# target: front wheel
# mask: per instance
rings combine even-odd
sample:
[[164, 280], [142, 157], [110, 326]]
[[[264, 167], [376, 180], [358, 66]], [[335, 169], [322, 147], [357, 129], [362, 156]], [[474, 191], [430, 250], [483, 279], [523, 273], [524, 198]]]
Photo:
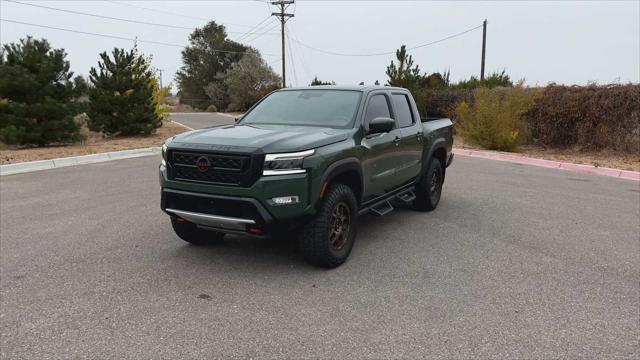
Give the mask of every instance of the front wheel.
[[444, 178], [444, 171], [441, 162], [436, 158], [432, 158], [429, 164], [427, 171], [417, 184], [416, 189], [416, 197], [413, 204], [415, 209], [425, 211], [430, 211], [436, 208], [440, 200]]
[[216, 242], [222, 240], [225, 234], [217, 231], [209, 231], [198, 228], [195, 224], [177, 219], [172, 217], [171, 222], [173, 228], [176, 234], [183, 240], [195, 245], [204, 245]]
[[299, 239], [299, 249], [305, 260], [314, 265], [326, 268], [334, 268], [345, 262], [349, 255], [354, 244], [357, 230], [357, 201], [351, 188], [343, 184], [331, 185], [324, 198], [319, 211], [313, 220], [304, 226]]

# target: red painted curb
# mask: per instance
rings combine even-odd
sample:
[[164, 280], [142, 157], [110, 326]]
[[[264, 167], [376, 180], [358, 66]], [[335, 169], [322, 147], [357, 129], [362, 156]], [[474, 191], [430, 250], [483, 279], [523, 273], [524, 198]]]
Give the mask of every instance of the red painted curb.
[[554, 168], [584, 173], [589, 173], [640, 181], [640, 172], [600, 167], [596, 167], [591, 165], [579, 164], [555, 161], [528, 157], [521, 155], [494, 151], [474, 150], [468, 149], [454, 148], [453, 153], [457, 155], [475, 157], [502, 161], [506, 161], [523, 164], [549, 168]]

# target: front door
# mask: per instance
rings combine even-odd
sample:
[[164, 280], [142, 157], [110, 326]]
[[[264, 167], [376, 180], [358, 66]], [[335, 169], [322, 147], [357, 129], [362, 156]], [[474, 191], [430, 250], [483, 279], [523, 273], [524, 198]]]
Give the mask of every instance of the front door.
[[[400, 129], [396, 127], [388, 133], [369, 134], [362, 140], [362, 144], [366, 152], [363, 158], [363, 168], [366, 190], [364, 196], [366, 197], [383, 195], [385, 191], [398, 184], [395, 178], [398, 164], [398, 153], [396, 150], [400, 145], [402, 135]], [[370, 95], [366, 105], [363, 123], [364, 128], [368, 133], [368, 125], [371, 120], [378, 117], [384, 117], [391, 118], [390, 97], [384, 92], [377, 92]]]

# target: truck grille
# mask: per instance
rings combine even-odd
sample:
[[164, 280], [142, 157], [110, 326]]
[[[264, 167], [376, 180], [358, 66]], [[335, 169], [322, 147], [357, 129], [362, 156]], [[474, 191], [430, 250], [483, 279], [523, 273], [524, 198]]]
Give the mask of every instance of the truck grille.
[[173, 151], [170, 155], [170, 163], [172, 167], [171, 176], [174, 180], [220, 184], [240, 186], [245, 185], [251, 185], [255, 180], [251, 170], [251, 155], [233, 155], [189, 152]]

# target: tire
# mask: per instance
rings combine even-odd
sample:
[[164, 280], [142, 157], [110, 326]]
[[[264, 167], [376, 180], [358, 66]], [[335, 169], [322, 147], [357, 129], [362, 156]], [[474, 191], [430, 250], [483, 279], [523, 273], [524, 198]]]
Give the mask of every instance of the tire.
[[444, 170], [440, 161], [436, 158], [432, 158], [429, 164], [427, 171], [419, 181], [416, 187], [416, 197], [413, 203], [414, 209], [422, 211], [430, 211], [435, 210], [441, 198], [444, 175]]
[[187, 222], [180, 221], [172, 217], [171, 222], [173, 228], [178, 237], [185, 241], [195, 245], [204, 245], [214, 243], [223, 239], [225, 234], [217, 231], [209, 231], [198, 228], [195, 224]]
[[299, 250], [303, 258], [309, 263], [319, 267], [328, 268], [334, 268], [344, 263], [347, 259], [353, 247], [357, 231], [357, 223], [358, 207], [356, 198], [351, 188], [343, 184], [335, 184], [329, 188], [315, 217], [303, 227], [299, 239]]

